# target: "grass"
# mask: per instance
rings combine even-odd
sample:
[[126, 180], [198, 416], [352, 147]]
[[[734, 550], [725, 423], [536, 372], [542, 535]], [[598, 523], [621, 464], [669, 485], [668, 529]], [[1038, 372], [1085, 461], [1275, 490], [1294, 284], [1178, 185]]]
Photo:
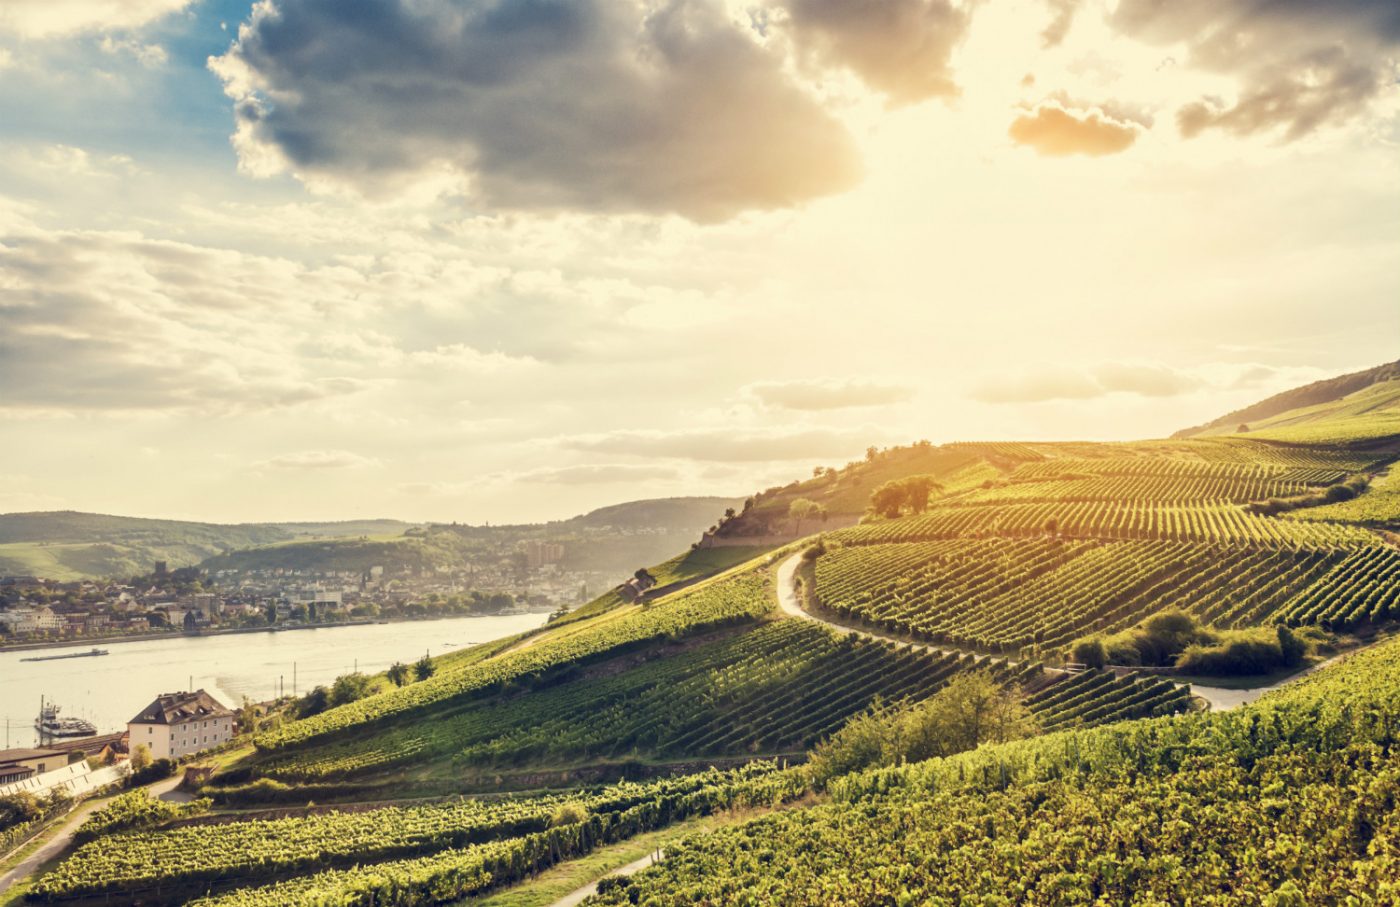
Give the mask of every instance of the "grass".
[[694, 549], [649, 569], [660, 587], [720, 572], [758, 557], [770, 550], [773, 545], [760, 545]]
[[471, 898], [455, 903], [475, 907], [545, 907], [583, 887], [608, 875], [617, 869], [692, 834], [706, 833], [736, 820], [728, 817], [708, 816], [687, 821], [668, 828], [638, 836], [597, 850], [585, 857], [553, 867], [530, 881], [481, 898]]

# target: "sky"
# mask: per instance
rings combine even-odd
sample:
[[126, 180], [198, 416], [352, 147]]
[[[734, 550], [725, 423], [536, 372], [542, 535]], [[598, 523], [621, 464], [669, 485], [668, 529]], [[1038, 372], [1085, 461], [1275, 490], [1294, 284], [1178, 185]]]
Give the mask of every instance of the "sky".
[[64, 509], [216, 521], [389, 518], [483, 523], [556, 519], [622, 500], [689, 494], [740, 495], [858, 457], [868, 447], [931, 440], [1158, 438], [1303, 382], [1396, 359], [1400, 328], [1400, 10], [1393, 0], [981, 0], [0, 0], [0, 512]]

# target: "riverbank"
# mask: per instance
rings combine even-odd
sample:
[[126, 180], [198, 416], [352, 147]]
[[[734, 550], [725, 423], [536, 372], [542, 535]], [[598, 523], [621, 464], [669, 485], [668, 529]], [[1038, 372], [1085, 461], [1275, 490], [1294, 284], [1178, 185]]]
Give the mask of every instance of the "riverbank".
[[174, 629], [133, 634], [86, 635], [58, 640], [37, 640], [32, 642], [0, 644], [0, 654], [16, 652], [58, 648], [87, 647], [105, 643], [119, 643], [243, 634], [278, 633], [294, 631], [396, 624], [408, 624], [475, 617], [509, 617], [548, 613], [552, 613], [553, 609], [539, 609], [479, 615], [452, 614], [426, 617], [407, 617], [384, 620], [354, 620], [289, 624], [259, 627], [220, 628], [190, 632]]

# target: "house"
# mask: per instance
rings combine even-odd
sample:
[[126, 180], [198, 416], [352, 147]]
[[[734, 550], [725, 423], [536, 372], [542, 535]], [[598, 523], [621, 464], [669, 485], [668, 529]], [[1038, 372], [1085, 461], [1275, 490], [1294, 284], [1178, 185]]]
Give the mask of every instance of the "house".
[[0, 622], [8, 624], [11, 632], [17, 635], [60, 629], [65, 624], [64, 620], [47, 607], [23, 608], [0, 613]]
[[636, 571], [635, 575], [626, 582], [615, 588], [615, 592], [625, 601], [631, 603], [642, 599], [649, 590], [656, 586], [657, 581], [646, 569]]
[[196, 691], [161, 694], [128, 723], [128, 747], [133, 754], [140, 745], [145, 745], [153, 758], [177, 758], [222, 744], [233, 738], [235, 713], [205, 691], [201, 689]]
[[10, 749], [0, 751], [0, 784], [6, 784], [27, 779], [35, 775], [65, 767], [68, 763], [68, 755], [64, 752], [45, 749]]

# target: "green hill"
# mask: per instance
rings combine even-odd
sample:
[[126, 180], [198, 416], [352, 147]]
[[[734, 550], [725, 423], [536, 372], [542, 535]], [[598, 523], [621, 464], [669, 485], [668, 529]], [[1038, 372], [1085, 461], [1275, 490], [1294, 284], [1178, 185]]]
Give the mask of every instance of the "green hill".
[[716, 497], [688, 497], [628, 502], [552, 523], [493, 527], [456, 525], [422, 526], [391, 519], [320, 522], [217, 524], [70, 512], [0, 513], [0, 575], [31, 575], [60, 580], [132, 576], [150, 572], [155, 561], [166, 561], [170, 568], [199, 565], [212, 569], [248, 569], [363, 570], [378, 564], [395, 569], [432, 568], [460, 563], [485, 548], [532, 538], [569, 541], [566, 566], [627, 573], [641, 565], [663, 559], [696, 538], [738, 500]]
[[656, 562], [693, 541], [737, 500], [714, 497], [690, 497], [636, 501], [613, 505], [572, 518], [548, 523], [488, 526], [437, 524], [407, 528], [399, 532], [348, 537], [282, 541], [226, 552], [203, 561], [201, 566], [210, 571], [288, 569], [311, 571], [363, 571], [377, 565], [391, 572], [460, 567], [479, 561], [493, 560], [514, 550], [517, 543], [534, 540], [564, 544], [563, 568], [607, 572], [624, 577], [640, 566]]
[[328, 537], [403, 531], [411, 524], [390, 520], [356, 521], [342, 523], [220, 524], [139, 518], [66, 511], [0, 514], [0, 575], [32, 575], [63, 580], [148, 574], [156, 561], [166, 561], [171, 569], [194, 565], [214, 555], [232, 550], [311, 536]]
[[[86, 844], [38, 884], [35, 898], [81, 904], [113, 895], [223, 907], [294, 904], [456, 903], [504, 887], [517, 904], [551, 903], [534, 880], [556, 863], [585, 882], [642, 836], [709, 816], [709, 833], [669, 846], [662, 866], [601, 886], [592, 904], [927, 904], [1244, 903], [1390, 903], [1400, 897], [1396, 758], [1400, 741], [1400, 642], [1383, 641], [1400, 626], [1400, 551], [1371, 514], [1388, 499], [1396, 379], [1260, 416], [1252, 432], [1129, 443], [911, 444], [753, 496], [704, 546], [653, 563], [666, 589], [636, 602], [611, 594], [538, 630], [434, 659], [431, 677], [373, 681], [370, 695], [294, 720], [288, 714], [260, 728], [248, 753], [205, 788], [220, 812], [216, 824], [156, 827]], [[1184, 681], [1262, 687], [1366, 642], [1379, 643], [1236, 712], [1208, 711], [1214, 690]], [[257, 551], [468, 543], [485, 527], [426, 527], [395, 538], [276, 544]], [[792, 502], [804, 498], [826, 507], [828, 521], [793, 526]], [[277, 817], [243, 810], [279, 804]]]
[[[1283, 392], [1199, 426], [1179, 431], [1172, 438], [1185, 438], [1256, 431], [1268, 427], [1279, 428], [1308, 425], [1335, 418], [1351, 419], [1366, 415], [1373, 406], [1382, 411], [1395, 411], [1394, 393], [1400, 378], [1400, 361], [1361, 371], [1319, 381]], [[1366, 398], [1365, 393], [1376, 385], [1390, 385], [1390, 391], [1382, 390], [1377, 398]], [[1316, 437], [1337, 440], [1343, 435], [1319, 433]], [[1400, 427], [1395, 427], [1389, 433], [1400, 434]], [[1348, 401], [1358, 395], [1363, 397]]]

